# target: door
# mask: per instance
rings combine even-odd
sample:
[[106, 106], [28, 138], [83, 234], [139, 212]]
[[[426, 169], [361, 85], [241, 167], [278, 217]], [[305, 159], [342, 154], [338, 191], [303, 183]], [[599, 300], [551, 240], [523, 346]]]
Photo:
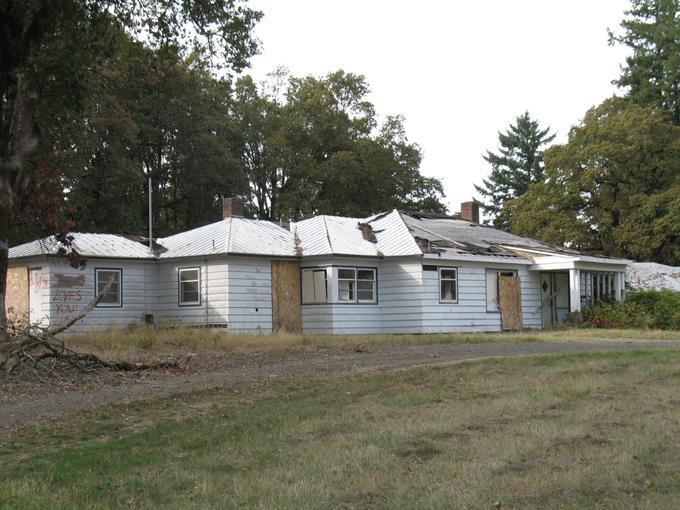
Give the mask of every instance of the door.
[[521, 283], [519, 276], [513, 276], [499, 275], [499, 306], [501, 314], [501, 325], [503, 330], [522, 330], [522, 325]]
[[47, 310], [44, 309], [43, 300], [43, 290], [47, 288], [47, 278], [42, 273], [42, 268], [31, 268], [29, 271], [29, 318], [30, 324], [37, 324], [41, 325], [46, 322], [47, 314]]
[[281, 261], [273, 260], [271, 266], [272, 278], [272, 331], [282, 331], [296, 333], [301, 332], [301, 302], [300, 263], [297, 261]]
[[569, 273], [541, 273], [541, 298], [543, 327], [553, 327], [565, 321], [570, 311], [569, 280]]

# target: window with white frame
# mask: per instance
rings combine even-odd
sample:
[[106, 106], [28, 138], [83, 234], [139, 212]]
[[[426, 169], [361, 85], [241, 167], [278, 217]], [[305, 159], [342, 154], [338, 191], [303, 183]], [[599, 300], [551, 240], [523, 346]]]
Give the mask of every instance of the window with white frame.
[[122, 286], [121, 282], [122, 278], [122, 269], [96, 268], [95, 271], [95, 284], [96, 294], [98, 295], [103, 291], [110, 280], [112, 280], [111, 285], [96, 306], [99, 307], [122, 307]]
[[439, 267], [439, 277], [440, 299], [441, 302], [457, 302], [458, 298], [457, 289], [457, 269], [448, 267]]
[[356, 268], [339, 268], [337, 281], [338, 283], [338, 301], [343, 302], [352, 302], [356, 301]]
[[327, 272], [325, 268], [311, 268], [302, 270], [302, 304], [324, 303], [328, 302], [328, 297]]
[[497, 312], [500, 310], [499, 299], [499, 276], [516, 276], [516, 271], [512, 270], [504, 270], [486, 269], [486, 290], [487, 312]]
[[337, 276], [338, 302], [377, 303], [376, 270], [373, 268], [337, 268]]
[[200, 290], [200, 268], [195, 267], [191, 268], [180, 268], [178, 271], [178, 278], [179, 306], [201, 305]]

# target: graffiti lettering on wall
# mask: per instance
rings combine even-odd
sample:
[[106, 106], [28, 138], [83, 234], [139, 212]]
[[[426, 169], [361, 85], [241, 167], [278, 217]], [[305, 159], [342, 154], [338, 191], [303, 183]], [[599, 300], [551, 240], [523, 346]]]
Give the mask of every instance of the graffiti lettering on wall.
[[42, 291], [42, 289], [48, 288], [48, 280], [47, 276], [43, 275], [39, 269], [34, 269], [29, 272], [29, 287], [32, 293], [36, 294]]
[[71, 276], [58, 273], [55, 274], [56, 288], [52, 296], [52, 301], [55, 302], [56, 310], [58, 314], [71, 314], [77, 312], [77, 303], [82, 301], [82, 290], [72, 288], [75, 287], [83, 287], [85, 282], [85, 275]]

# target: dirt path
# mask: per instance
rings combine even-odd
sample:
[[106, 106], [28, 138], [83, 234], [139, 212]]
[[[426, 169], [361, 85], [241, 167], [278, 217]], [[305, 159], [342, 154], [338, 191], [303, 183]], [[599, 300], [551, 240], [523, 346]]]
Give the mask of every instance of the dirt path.
[[31, 394], [4, 396], [0, 402], [0, 440], [12, 430], [101, 405], [167, 396], [178, 393], [281, 377], [306, 377], [388, 370], [426, 365], [443, 364], [478, 358], [575, 352], [643, 349], [680, 349], [680, 341], [655, 341], [643, 342], [604, 341], [596, 343], [546, 343], [538, 342], [516, 343], [448, 344], [384, 347], [372, 349], [368, 352], [355, 352], [332, 349], [306, 351], [289, 354], [218, 354], [224, 358], [216, 368], [186, 373], [158, 373], [135, 379], [125, 378], [118, 384], [95, 384], [85, 388], [77, 386], [70, 388], [56, 386], [49, 390]]

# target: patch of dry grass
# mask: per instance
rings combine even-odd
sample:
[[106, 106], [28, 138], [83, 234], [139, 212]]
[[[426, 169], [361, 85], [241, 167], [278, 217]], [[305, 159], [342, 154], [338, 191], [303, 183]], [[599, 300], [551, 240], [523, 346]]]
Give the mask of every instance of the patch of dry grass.
[[221, 329], [208, 329], [184, 327], [172, 328], [151, 328], [145, 327], [123, 330], [117, 329], [68, 337], [67, 344], [73, 349], [108, 354], [130, 354], [150, 352], [158, 353], [184, 351], [213, 350], [233, 352], [256, 352], [281, 351], [310, 348], [331, 348], [350, 349], [397, 345], [411, 345], [441, 343], [532, 342], [570, 342], [613, 341], [680, 340], [680, 331], [646, 330], [565, 329], [521, 332], [517, 333], [458, 333], [426, 334], [314, 335], [299, 335], [283, 333], [265, 334], [233, 334]]
[[149, 403], [112, 407], [83, 415], [80, 419], [50, 426], [14, 442], [1, 452], [0, 505], [7, 508], [83, 506], [101, 508], [492, 508], [496, 502], [504, 508], [676, 508], [680, 492], [680, 399], [676, 393], [680, 378], [680, 357], [676, 351], [652, 352], [639, 351], [602, 354], [577, 354], [471, 362], [453, 366], [405, 370], [392, 373], [264, 383], [202, 392]]

